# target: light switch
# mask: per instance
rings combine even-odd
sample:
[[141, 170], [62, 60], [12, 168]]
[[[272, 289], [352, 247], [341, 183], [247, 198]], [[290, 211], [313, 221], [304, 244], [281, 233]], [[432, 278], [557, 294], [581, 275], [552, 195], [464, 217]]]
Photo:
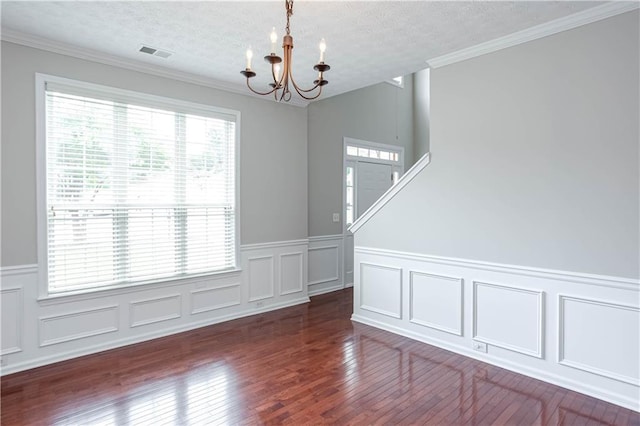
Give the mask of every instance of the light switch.
[[339, 213], [333, 213], [333, 222], [335, 223], [339, 222], [340, 218], [339, 217]]

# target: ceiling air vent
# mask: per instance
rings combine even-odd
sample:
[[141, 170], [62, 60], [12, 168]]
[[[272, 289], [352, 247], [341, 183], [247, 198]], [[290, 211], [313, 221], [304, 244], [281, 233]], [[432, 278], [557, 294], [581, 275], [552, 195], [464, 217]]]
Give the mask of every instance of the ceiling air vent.
[[149, 46], [143, 45], [139, 48], [139, 52], [148, 54], [159, 57], [165, 59], [169, 58], [172, 54], [171, 52], [164, 50], [160, 50]]

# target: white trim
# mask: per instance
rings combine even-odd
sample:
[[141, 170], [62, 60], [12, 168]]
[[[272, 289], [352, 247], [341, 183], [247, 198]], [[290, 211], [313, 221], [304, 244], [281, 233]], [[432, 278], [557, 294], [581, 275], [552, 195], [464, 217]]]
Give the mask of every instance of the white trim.
[[640, 292], [640, 280], [628, 278], [573, 272], [515, 265], [502, 264], [489, 262], [456, 258], [420, 254], [384, 249], [357, 246], [353, 249], [357, 253], [394, 257], [409, 260], [413, 260], [476, 269], [515, 274], [562, 281], [635, 291]]
[[104, 297], [142, 291], [151, 288], [155, 289], [193, 284], [201, 282], [208, 282], [209, 279], [221, 279], [230, 276], [237, 276], [241, 274], [242, 270], [240, 268], [218, 272], [198, 275], [182, 278], [167, 279], [159, 281], [154, 281], [133, 285], [112, 287], [110, 288], [103, 288], [88, 292], [84, 291], [73, 293], [56, 294], [45, 297], [40, 297], [36, 300], [40, 306], [48, 306], [84, 300], [98, 299]]
[[[430, 153], [427, 153], [419, 160], [404, 174], [401, 177], [396, 184], [392, 186], [367, 210], [359, 217], [354, 222], [347, 230], [353, 233], [356, 232], [399, 192], [413, 180], [430, 162]], [[343, 195], [343, 203], [345, 197]]]
[[314, 290], [310, 289], [308, 292], [308, 296], [311, 297], [320, 295], [336, 291], [342, 290], [345, 288], [341, 285], [337, 285], [331, 287]]
[[[398, 319], [402, 319], [403, 305], [403, 270], [400, 268], [369, 262], [359, 262], [360, 270], [360, 309], [369, 311], [387, 316]], [[398, 312], [393, 312], [366, 305], [362, 302], [363, 284], [362, 278], [363, 276], [363, 266], [367, 266], [371, 268], [384, 269], [391, 271], [398, 272], [399, 276], [398, 284], [399, 288], [399, 303]]]
[[308, 248], [308, 252], [318, 251], [323, 250], [335, 249], [336, 255], [336, 264], [335, 277], [324, 278], [319, 280], [313, 281], [308, 281], [307, 286], [315, 285], [328, 282], [334, 281], [338, 281], [340, 277], [340, 245], [327, 245], [329, 246], [311, 247]]
[[638, 312], [640, 311], [638, 307], [626, 305], [618, 303], [599, 300], [594, 300], [580, 297], [558, 294], [558, 310], [557, 351], [557, 362], [560, 364], [598, 375], [621, 382], [630, 384], [639, 387], [640, 385], [640, 378], [636, 378], [619, 374], [613, 372], [590, 366], [581, 363], [568, 360], [564, 358], [564, 300], [571, 300], [596, 305]]
[[1, 375], [6, 375], [78, 357], [142, 342], [183, 332], [236, 319], [310, 302], [308, 296], [299, 298], [265, 306], [261, 308], [257, 309], [250, 307], [246, 310], [220, 317], [206, 319], [201, 321], [177, 325], [169, 328], [165, 328], [112, 341], [97, 344], [34, 359], [23, 362], [15, 363], [2, 368]]
[[581, 393], [640, 412], [640, 403], [636, 397], [632, 398], [605, 388], [591, 385], [582, 381], [573, 380], [567, 377], [557, 375], [543, 369], [534, 368], [486, 353], [480, 353], [458, 344], [432, 337], [427, 337], [418, 333], [380, 321], [359, 315], [353, 313], [351, 320], [355, 322], [380, 329], [447, 350], [502, 368], [522, 374]]
[[25, 265], [8, 266], [0, 267], [0, 277], [4, 277], [29, 274], [34, 274], [38, 273], [38, 264], [23, 264]]
[[[305, 283], [304, 274], [304, 252], [291, 252], [289, 253], [283, 253], [279, 255], [279, 266], [278, 270], [280, 275], [277, 280], [279, 289], [279, 295], [282, 296], [300, 292], [304, 290]], [[299, 257], [298, 267], [299, 265], [299, 281], [300, 285], [297, 289], [285, 291], [282, 290], [282, 270], [283, 258], [288, 257], [295, 257]]]
[[637, 9], [640, 5], [637, 1], [613, 1], [567, 16], [560, 18], [502, 37], [454, 52], [430, 59], [426, 61], [431, 68], [437, 68], [483, 55], [555, 34]]
[[24, 311], [23, 288], [21, 287], [4, 288], [0, 290], [0, 294], [2, 298], [6, 297], [5, 294], [10, 293], [17, 293], [18, 300], [17, 307], [17, 317], [14, 324], [17, 340], [16, 345], [8, 348], [0, 348], [0, 356], [2, 356], [14, 353], [22, 352], [23, 340], [23, 331]]
[[[274, 278], [275, 270], [275, 261], [273, 255], [265, 255], [263, 256], [259, 256], [247, 258], [247, 278], [249, 295], [248, 302], [255, 302], [275, 297], [275, 276]], [[252, 283], [251, 262], [261, 260], [264, 259], [269, 259], [270, 271], [269, 275], [270, 293], [266, 295], [251, 296], [251, 292], [252, 288]]]
[[308, 245], [310, 239], [306, 239], [288, 240], [274, 242], [260, 243], [244, 244], [240, 245], [240, 251], [246, 251], [257, 250], [284, 247], [304, 245]]
[[[510, 285], [489, 283], [480, 281], [473, 281], [472, 322], [472, 340], [481, 342], [508, 350], [542, 359], [544, 354], [544, 291], [528, 289]], [[477, 327], [478, 323], [477, 316], [478, 309], [477, 302], [477, 294], [479, 286], [491, 287], [504, 290], [530, 294], [531, 295], [537, 296], [537, 319], [536, 323], [537, 327], [536, 346], [537, 346], [535, 351], [526, 348], [513, 345], [503, 341], [499, 341], [478, 335]]]
[[325, 241], [329, 241], [341, 239], [343, 238], [343, 234], [333, 234], [335, 235], [330, 235], [312, 236], [308, 238], [310, 244], [312, 243]]
[[[364, 140], [357, 139], [349, 137], [343, 137], [343, 144], [345, 164], [347, 160], [356, 161], [361, 161], [373, 163], [386, 164], [394, 166], [401, 165], [404, 171], [404, 147], [399, 145], [388, 144]], [[374, 158], [356, 155], [351, 155], [347, 154], [347, 147], [349, 146], [366, 149], [380, 150], [398, 154], [398, 160], [387, 160], [378, 158]]]
[[[152, 75], [224, 91], [267, 101], [276, 102], [272, 97], [256, 95], [246, 89], [243, 78], [239, 77], [238, 83], [231, 83], [194, 74], [171, 69], [155, 64], [149, 64], [108, 54], [101, 52], [51, 40], [17, 31], [2, 28], [1, 41], [8, 42], [76, 58]], [[298, 107], [306, 107], [310, 102], [298, 98], [294, 98], [286, 104]]]
[[[415, 270], [410, 270], [409, 273], [409, 322], [422, 326], [459, 336], [463, 336], [464, 312], [464, 282], [463, 278], [455, 277], [423, 272]], [[414, 319], [413, 311], [414, 275], [418, 275], [436, 278], [454, 282], [459, 285], [460, 295], [459, 305], [460, 311], [459, 325], [458, 329], [453, 329], [440, 325], [426, 321]]]
[[[181, 318], [182, 316], [182, 305], [181, 294], [171, 294], [158, 297], [129, 302], [129, 320], [130, 322], [129, 327], [134, 328], [145, 325]], [[179, 313], [170, 313], [159, 317], [138, 321], [134, 321], [134, 309], [136, 306], [148, 304], [162, 300], [167, 300], [170, 299], [178, 299]]]
[[[384, 82], [401, 89], [404, 89], [404, 86], [405, 76], [401, 75], [384, 81]], [[401, 82], [399, 82], [394, 79], [399, 78], [401, 79]]]
[[[81, 339], [118, 331], [119, 329], [118, 323], [119, 315], [119, 305], [112, 305], [61, 314], [38, 318], [39, 341], [39, 346], [43, 347]], [[115, 325], [87, 332], [79, 333], [73, 335], [46, 340], [43, 340], [43, 326], [49, 321], [65, 318], [79, 316], [83, 314], [92, 313], [101, 311], [115, 311]]]
[[[190, 315], [194, 315], [202, 313], [216, 310], [239, 305], [241, 304], [241, 283], [233, 283], [231, 284], [207, 288], [195, 289], [190, 291]], [[212, 292], [219, 290], [223, 290], [229, 288], [238, 288], [240, 296], [237, 301], [222, 303], [215, 305], [211, 305], [207, 307], [202, 308], [194, 309], [194, 296], [201, 293]]]

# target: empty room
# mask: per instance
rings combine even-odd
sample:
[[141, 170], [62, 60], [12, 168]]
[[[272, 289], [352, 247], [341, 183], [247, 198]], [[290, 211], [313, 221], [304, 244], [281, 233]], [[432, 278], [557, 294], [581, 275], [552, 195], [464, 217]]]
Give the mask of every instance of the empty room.
[[1, 1], [0, 294], [1, 425], [202, 425], [206, 424], [381, 425], [640, 425], [640, 4], [636, 1], [21, 1]]

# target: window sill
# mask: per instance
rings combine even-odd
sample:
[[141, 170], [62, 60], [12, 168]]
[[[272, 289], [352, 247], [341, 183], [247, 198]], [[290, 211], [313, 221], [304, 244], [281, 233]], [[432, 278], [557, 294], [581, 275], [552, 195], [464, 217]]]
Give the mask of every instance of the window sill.
[[42, 295], [36, 300], [41, 306], [45, 306], [91, 299], [101, 298], [152, 289], [193, 284], [201, 282], [208, 278], [213, 278], [215, 279], [238, 275], [243, 271], [239, 268], [235, 268], [217, 272], [212, 272], [176, 278], [169, 278], [144, 282], [136, 284], [123, 285], [103, 287], [96, 289], [86, 289]]

